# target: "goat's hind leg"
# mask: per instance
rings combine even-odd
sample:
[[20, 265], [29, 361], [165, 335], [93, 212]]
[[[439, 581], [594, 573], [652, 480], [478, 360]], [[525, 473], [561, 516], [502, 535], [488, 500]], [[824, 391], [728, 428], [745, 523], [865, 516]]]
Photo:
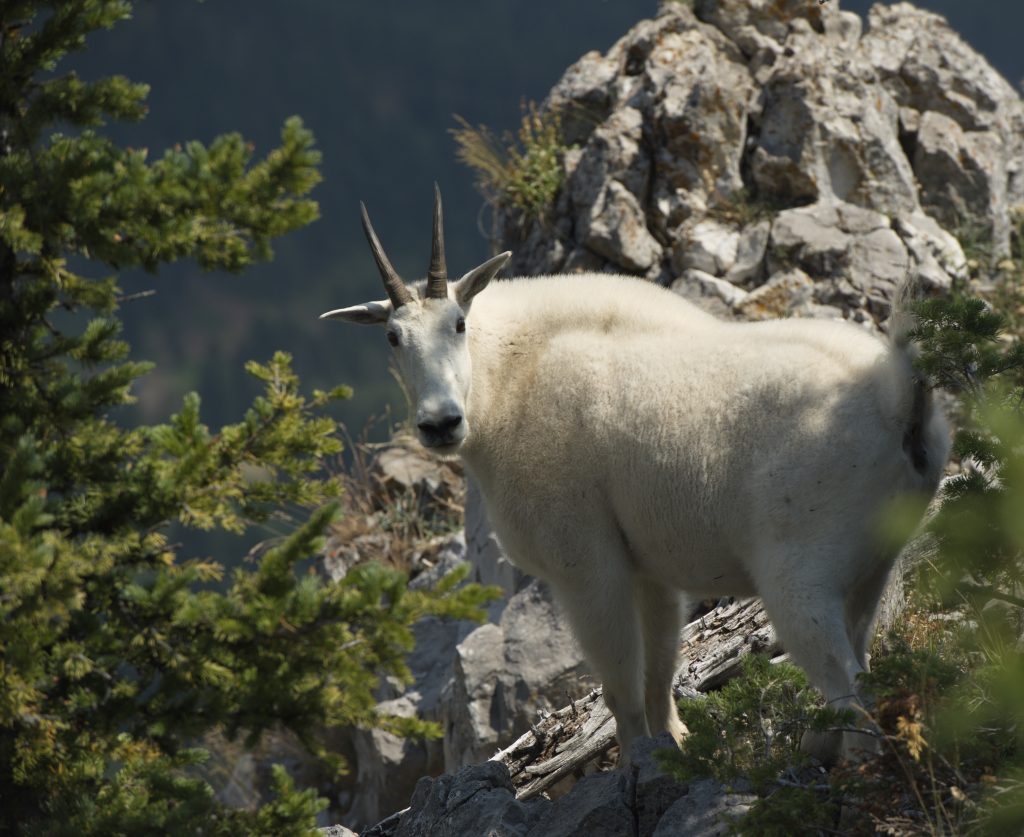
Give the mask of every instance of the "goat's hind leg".
[[691, 602], [681, 594], [653, 580], [641, 577], [636, 580], [634, 594], [643, 632], [645, 709], [650, 735], [656, 735], [667, 730], [679, 744], [688, 730], [679, 717], [672, 690], [672, 683], [679, 657], [679, 640], [683, 621], [690, 611]]

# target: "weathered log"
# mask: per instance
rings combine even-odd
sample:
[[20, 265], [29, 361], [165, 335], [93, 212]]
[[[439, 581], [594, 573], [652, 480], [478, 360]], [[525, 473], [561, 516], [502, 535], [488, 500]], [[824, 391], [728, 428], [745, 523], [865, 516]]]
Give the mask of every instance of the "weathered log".
[[[506, 764], [519, 799], [526, 799], [548, 790], [568, 775], [581, 775], [587, 766], [606, 755], [615, 743], [615, 722], [602, 697], [600, 688], [543, 718], [521, 737], [491, 759]], [[680, 664], [672, 687], [678, 698], [698, 698], [700, 693], [717, 688], [740, 672], [743, 656], [753, 652], [777, 655], [780, 650], [775, 634], [759, 601], [750, 599], [722, 604], [686, 626], [681, 635]]]

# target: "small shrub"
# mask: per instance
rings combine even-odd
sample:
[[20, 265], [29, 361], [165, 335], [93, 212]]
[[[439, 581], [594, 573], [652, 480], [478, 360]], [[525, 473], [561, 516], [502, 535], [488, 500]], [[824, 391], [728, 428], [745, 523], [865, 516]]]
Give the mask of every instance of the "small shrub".
[[544, 111], [531, 103], [523, 106], [520, 126], [515, 135], [507, 134], [498, 139], [485, 125], [474, 127], [461, 117], [455, 116], [460, 127], [450, 130], [458, 146], [457, 158], [475, 171], [478, 188], [491, 204], [519, 209], [529, 218], [541, 218], [553, 204], [565, 178], [563, 159], [567, 147], [562, 139], [561, 118], [558, 112]]
[[748, 187], [742, 187], [726, 196], [712, 202], [707, 211], [708, 216], [718, 220], [737, 224], [741, 227], [766, 219], [770, 219], [784, 207], [758, 197]]
[[803, 671], [788, 663], [773, 664], [763, 655], [750, 655], [743, 660], [743, 674], [700, 701], [680, 702], [680, 714], [690, 731], [680, 750], [664, 756], [664, 766], [683, 782], [696, 776], [712, 776], [720, 781], [731, 782], [741, 777], [753, 783], [756, 790], [763, 791], [785, 770], [806, 764], [806, 759], [798, 749], [803, 733], [809, 730], [823, 730], [835, 724], [847, 725], [853, 720], [848, 713], [822, 708], [820, 695], [811, 688]]

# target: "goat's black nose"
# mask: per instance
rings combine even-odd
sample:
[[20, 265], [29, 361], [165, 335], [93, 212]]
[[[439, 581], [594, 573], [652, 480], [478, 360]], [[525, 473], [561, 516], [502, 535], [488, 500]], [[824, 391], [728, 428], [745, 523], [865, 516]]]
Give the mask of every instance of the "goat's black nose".
[[449, 435], [462, 423], [463, 419], [462, 415], [458, 414], [453, 414], [433, 420], [425, 420], [418, 423], [417, 427], [425, 434], [436, 437], [445, 437]]

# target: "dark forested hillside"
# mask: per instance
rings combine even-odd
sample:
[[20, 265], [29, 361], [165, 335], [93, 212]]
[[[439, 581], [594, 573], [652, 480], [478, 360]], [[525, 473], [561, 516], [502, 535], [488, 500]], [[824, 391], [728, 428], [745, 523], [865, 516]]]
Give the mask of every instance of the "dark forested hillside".
[[[516, 125], [521, 99], [541, 99], [569, 64], [589, 49], [605, 50], [635, 21], [656, 11], [655, 0], [634, 3], [564, 0], [542, 3], [454, 0], [436, 5], [397, 0], [384, 3], [339, 3], [332, 0], [212, 0], [206, 3], [153, 0], [136, 7], [134, 19], [94, 38], [88, 51], [75, 60], [84, 78], [118, 71], [150, 85], [151, 116], [139, 125], [112, 127], [121, 141], [157, 150], [192, 139], [208, 140], [223, 131], [238, 130], [261, 151], [273, 146], [284, 118], [299, 113], [314, 132], [323, 155], [323, 182], [314, 194], [321, 204], [321, 221], [279, 243], [275, 262], [240, 278], [203, 273], [191, 266], [175, 268], [177, 283], [140, 274], [123, 280], [130, 291], [154, 287], [158, 296], [131, 303], [122, 310], [136, 355], [157, 360], [157, 368], [141, 386], [141, 409], [152, 418], [165, 416], [191, 387], [203, 394], [205, 416], [214, 424], [234, 415], [251, 396], [239, 372], [242, 361], [285, 347], [296, 355], [296, 364], [310, 384], [352, 383], [357, 393], [344, 417], [354, 429], [397, 395], [374, 334], [316, 322], [318, 312], [377, 293], [377, 282], [357, 221], [357, 200], [366, 199], [381, 235], [400, 271], [411, 276], [425, 269], [431, 181], [438, 179], [446, 199], [450, 261], [454, 268], [478, 262], [488, 246], [477, 225], [482, 206], [469, 173], [456, 163], [450, 135], [454, 113], [503, 131]], [[1016, 84], [1024, 73], [1018, 33], [1024, 29], [1024, 6], [1012, 0], [967, 4], [944, 0], [929, 0], [920, 4], [948, 15], [954, 26]], [[865, 0], [844, 0], [843, 7], [863, 13], [871, 5]]]

